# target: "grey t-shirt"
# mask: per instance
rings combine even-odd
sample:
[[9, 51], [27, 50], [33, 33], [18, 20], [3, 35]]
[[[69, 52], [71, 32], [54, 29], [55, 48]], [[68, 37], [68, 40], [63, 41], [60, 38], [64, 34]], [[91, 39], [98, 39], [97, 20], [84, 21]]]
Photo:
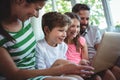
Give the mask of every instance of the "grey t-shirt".
[[88, 49], [88, 53], [89, 57], [93, 57], [96, 53], [96, 51], [94, 47], [94, 45], [100, 43], [101, 39], [101, 35], [99, 30], [97, 26], [89, 26], [88, 29], [86, 29], [85, 33], [82, 33], [86, 35], [82, 36], [85, 38], [87, 43]]

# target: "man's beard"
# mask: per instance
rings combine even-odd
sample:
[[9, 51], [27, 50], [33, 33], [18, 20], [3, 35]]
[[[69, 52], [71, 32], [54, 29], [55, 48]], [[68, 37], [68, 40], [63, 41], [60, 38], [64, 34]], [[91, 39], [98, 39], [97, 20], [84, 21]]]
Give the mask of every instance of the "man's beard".
[[88, 28], [88, 24], [80, 24], [80, 28], [81, 26], [80, 30], [80, 34], [83, 34], [86, 30]]

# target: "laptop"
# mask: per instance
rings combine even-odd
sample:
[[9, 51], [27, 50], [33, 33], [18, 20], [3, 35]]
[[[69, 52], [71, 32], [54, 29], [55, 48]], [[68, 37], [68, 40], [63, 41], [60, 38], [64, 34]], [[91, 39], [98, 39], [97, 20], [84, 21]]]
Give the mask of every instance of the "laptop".
[[107, 69], [111, 67], [115, 64], [117, 60], [120, 55], [120, 33], [114, 32], [105, 32], [103, 35], [100, 45], [98, 48], [97, 52], [93, 59], [92, 64], [92, 65], [95, 69], [94, 73], [95, 72], [96, 73]]

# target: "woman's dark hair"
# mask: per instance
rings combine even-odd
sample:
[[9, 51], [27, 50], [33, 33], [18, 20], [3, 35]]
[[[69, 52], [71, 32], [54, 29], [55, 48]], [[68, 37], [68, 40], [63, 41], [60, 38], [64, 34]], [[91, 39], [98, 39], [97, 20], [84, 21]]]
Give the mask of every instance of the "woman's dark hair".
[[46, 0], [26, 0], [26, 2], [31, 3], [37, 2], [40, 1], [48, 1]]
[[46, 25], [50, 31], [57, 26], [62, 27], [66, 26], [67, 24], [69, 26], [71, 23], [71, 19], [66, 15], [62, 14], [59, 12], [49, 12], [45, 14], [42, 16], [42, 28], [44, 33], [45, 33], [44, 28]]
[[6, 36], [7, 40], [13, 41], [14, 40], [13, 37], [12, 37], [8, 34], [6, 30], [3, 29], [2, 22], [3, 21], [7, 19], [11, 16], [11, 0], [0, 0], [0, 12], [1, 10], [0, 15], [0, 34], [2, 34], [5, 38]]
[[[8, 41], [15, 41], [15, 39], [9, 35], [9, 33], [5, 30], [4, 29], [2, 23], [3, 20], [4, 22], [7, 18], [8, 20], [11, 15], [11, 8], [12, 2], [16, 1], [14, 0], [0, 0], [0, 12], [1, 10], [0, 15], [0, 34], [4, 36]], [[31, 3], [37, 2], [40, 1], [48, 1], [46, 0], [26, 0], [26, 2]]]
[[[79, 52], [80, 52], [80, 48], [82, 48], [83, 47], [80, 42], [79, 40], [80, 36], [80, 33], [78, 33], [78, 34], [73, 40], [74, 43], [76, 47], [76, 51]], [[68, 12], [64, 13], [72, 19], [77, 19], [79, 22], [80, 18], [77, 14], [70, 12]], [[66, 37], [65, 40], [66, 43], [68, 43], [68, 37]]]

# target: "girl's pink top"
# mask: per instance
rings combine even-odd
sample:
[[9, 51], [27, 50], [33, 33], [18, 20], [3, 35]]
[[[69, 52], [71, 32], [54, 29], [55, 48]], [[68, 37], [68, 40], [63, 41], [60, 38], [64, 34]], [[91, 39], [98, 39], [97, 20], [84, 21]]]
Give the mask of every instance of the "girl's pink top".
[[[74, 44], [68, 44], [68, 49], [66, 54], [67, 58], [67, 60], [68, 60], [77, 64], [79, 63], [82, 58], [82, 54], [81, 49], [80, 47], [80, 52], [78, 52], [77, 53], [76, 48]], [[82, 46], [84, 46], [86, 42], [86, 41], [84, 37], [80, 37], [79, 40]]]

